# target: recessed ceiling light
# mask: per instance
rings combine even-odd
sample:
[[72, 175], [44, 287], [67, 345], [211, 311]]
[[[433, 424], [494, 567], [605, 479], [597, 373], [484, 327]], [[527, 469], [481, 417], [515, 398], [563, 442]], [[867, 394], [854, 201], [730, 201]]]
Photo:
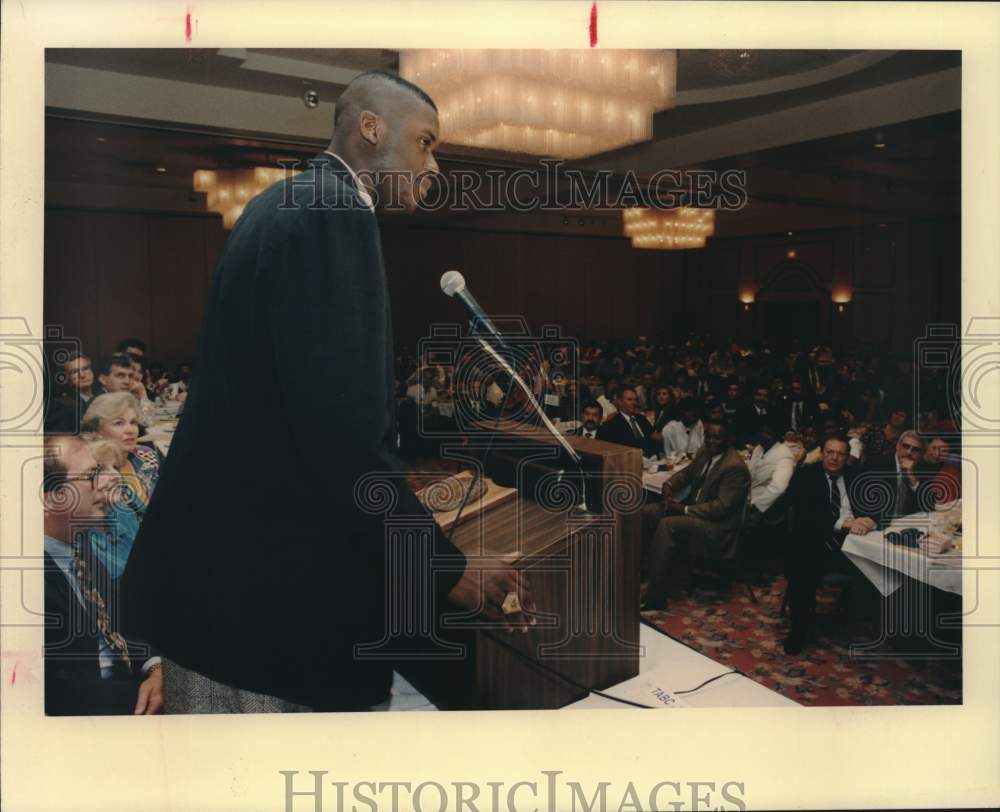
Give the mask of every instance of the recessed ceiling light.
[[792, 231], [788, 231], [787, 234], [787, 236], [793, 236], [793, 232]]
[[107, 139], [104, 137], [97, 137], [96, 140], [100, 143], [105, 143]]
[[874, 144], [874, 148], [879, 149], [883, 148], [887, 145], [883, 142], [877, 142]]
[[156, 171], [160, 173], [164, 173], [167, 171], [166, 167], [159, 166], [155, 168]]

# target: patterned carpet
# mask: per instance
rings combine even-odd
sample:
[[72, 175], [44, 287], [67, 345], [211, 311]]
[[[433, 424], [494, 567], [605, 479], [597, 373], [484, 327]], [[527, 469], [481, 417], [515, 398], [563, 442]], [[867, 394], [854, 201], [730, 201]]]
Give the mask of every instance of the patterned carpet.
[[[784, 577], [772, 572], [752, 581], [759, 603], [753, 604], [744, 585], [734, 585], [731, 591], [711, 579], [695, 578], [686, 590], [677, 591], [666, 612], [649, 612], [642, 615], [650, 624], [723, 665], [736, 668], [759, 683], [802, 704], [820, 706], [961, 704], [961, 662], [936, 659], [902, 659], [885, 643], [875, 650], [875, 656], [851, 656], [850, 645], [876, 639], [875, 625], [853, 619], [840, 604], [841, 589], [827, 586], [818, 590], [816, 640], [797, 657], [786, 656], [781, 646], [788, 629], [788, 618], [779, 614], [786, 583]], [[455, 461], [424, 458], [407, 464], [407, 477], [414, 491], [463, 467]]]
[[878, 656], [851, 656], [850, 644], [874, 639], [874, 625], [852, 620], [838, 604], [840, 588], [826, 586], [818, 592], [816, 640], [799, 655], [791, 658], [782, 651], [782, 641], [787, 633], [788, 619], [779, 615], [786, 582], [783, 576], [773, 575], [753, 581], [759, 603], [753, 604], [744, 585], [736, 583], [730, 591], [720, 584], [697, 580], [685, 591], [678, 591], [665, 612], [647, 612], [642, 615], [653, 626], [720, 663], [738, 669], [757, 682], [806, 706], [961, 704], [961, 663], [936, 659], [901, 659], [884, 643], [876, 651]]

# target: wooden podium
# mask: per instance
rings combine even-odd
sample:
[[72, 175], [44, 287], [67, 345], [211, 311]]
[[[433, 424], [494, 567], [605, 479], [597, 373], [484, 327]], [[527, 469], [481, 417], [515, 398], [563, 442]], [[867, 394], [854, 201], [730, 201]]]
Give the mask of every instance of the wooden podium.
[[[481, 628], [484, 619], [439, 617], [436, 635], [462, 649], [464, 655], [437, 662], [403, 663], [399, 670], [441, 709], [555, 709], [584, 697], [590, 689], [602, 689], [636, 675], [639, 669], [639, 579], [642, 490], [640, 450], [582, 437], [566, 438], [584, 461], [588, 511], [580, 511], [570, 483], [582, 480], [576, 467], [544, 429], [505, 422], [486, 462], [487, 474], [496, 479], [513, 475], [518, 497], [479, 514], [459, 526], [451, 539], [469, 559], [483, 555], [500, 557], [526, 575], [536, 606], [537, 624], [526, 634], [505, 632], [502, 628]], [[474, 446], [445, 455], [474, 460], [480, 452]]]

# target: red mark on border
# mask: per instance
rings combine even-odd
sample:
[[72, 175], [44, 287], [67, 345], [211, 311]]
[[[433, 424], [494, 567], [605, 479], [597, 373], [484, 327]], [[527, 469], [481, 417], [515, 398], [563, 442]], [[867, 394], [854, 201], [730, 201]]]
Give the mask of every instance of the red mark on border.
[[16, 679], [17, 663], [15, 663], [12, 673], [11, 684], [11, 686], [14, 686]]
[[185, 25], [185, 41], [190, 42], [192, 38], [192, 27], [191, 14], [190, 10], [186, 12]]
[[590, 47], [592, 48], [596, 46], [598, 41], [598, 31], [597, 22], [598, 16], [597, 3], [593, 1], [590, 13], [589, 32]]

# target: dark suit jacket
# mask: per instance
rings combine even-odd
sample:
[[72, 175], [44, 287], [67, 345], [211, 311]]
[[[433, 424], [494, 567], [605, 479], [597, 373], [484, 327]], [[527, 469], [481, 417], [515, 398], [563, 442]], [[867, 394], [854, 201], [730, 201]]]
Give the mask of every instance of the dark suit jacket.
[[908, 482], [901, 489], [904, 498], [901, 504], [896, 504], [897, 487], [904, 475], [895, 472], [896, 464], [894, 455], [868, 464], [855, 476], [852, 482], [853, 493], [852, 497], [866, 505], [866, 514], [876, 522], [878, 529], [883, 529], [897, 517], [934, 509], [934, 500], [933, 476], [929, 476], [922, 467], [918, 467], [918, 485], [916, 489], [911, 488]]
[[[386, 648], [373, 657], [355, 656], [356, 645], [377, 644], [385, 637], [388, 593], [403, 594], [403, 583], [386, 580], [399, 569], [399, 579], [414, 583], [436, 553], [433, 589], [439, 607], [464, 568], [465, 559], [442, 535], [406, 484], [395, 451], [395, 403], [390, 309], [377, 220], [359, 199], [344, 165], [322, 153], [303, 174], [267, 189], [251, 202], [229, 236], [213, 277], [185, 408], [122, 580], [126, 612], [145, 636], [179, 664], [223, 683], [325, 709], [364, 708], [387, 698], [393, 666]], [[384, 511], [360, 504], [359, 477], [384, 472], [383, 507], [426, 528], [407, 550], [414, 560], [386, 567], [387, 552], [403, 552], [390, 544]], [[439, 564], [446, 557], [450, 571], [442, 575]]]
[[641, 449], [647, 455], [656, 451], [656, 444], [651, 440], [652, 428], [645, 416], [640, 414], [634, 415], [635, 421], [643, 435], [642, 441], [636, 438], [624, 416], [619, 412], [607, 422], [602, 424], [598, 430], [598, 439]]
[[[45, 642], [45, 711], [47, 715], [95, 715], [132, 714], [137, 700], [139, 686], [143, 678], [141, 668], [145, 660], [157, 652], [140, 641], [128, 640], [132, 671], [116, 659], [113, 678], [102, 680], [99, 659], [100, 633], [93, 613], [81, 606], [67, 578], [47, 552], [44, 556]], [[107, 573], [95, 559], [90, 564], [97, 586], [110, 583]], [[104, 592], [107, 604], [113, 616], [113, 597]]]
[[743, 508], [747, 501], [750, 484], [750, 473], [745, 463], [733, 447], [729, 447], [705, 479], [705, 471], [712, 458], [704, 446], [695, 456], [689, 465], [669, 479], [674, 495], [689, 485], [690, 493], [686, 501], [688, 505], [687, 515], [705, 522], [703, 544], [709, 557], [724, 559], [731, 558], [735, 551]]
[[[813, 558], [824, 553], [831, 540], [835, 539], [838, 547], [842, 544], [849, 532], [843, 529], [834, 533], [834, 521], [830, 507], [830, 491], [829, 480], [821, 463], [798, 468], [792, 479], [787, 492], [791, 552], [793, 559], [804, 556]], [[860, 493], [856, 486], [857, 471], [850, 465], [843, 469], [844, 482], [853, 515], [857, 517], [869, 515], [861, 509]]]
[[[815, 418], [818, 411], [813, 399], [808, 397], [803, 397], [801, 404], [801, 414], [798, 421], [797, 431], [801, 431], [806, 426], [812, 423]], [[789, 398], [782, 406], [780, 414], [779, 425], [775, 426], [775, 431], [779, 431], [783, 432], [791, 430], [792, 416], [792, 412], [796, 402]]]

